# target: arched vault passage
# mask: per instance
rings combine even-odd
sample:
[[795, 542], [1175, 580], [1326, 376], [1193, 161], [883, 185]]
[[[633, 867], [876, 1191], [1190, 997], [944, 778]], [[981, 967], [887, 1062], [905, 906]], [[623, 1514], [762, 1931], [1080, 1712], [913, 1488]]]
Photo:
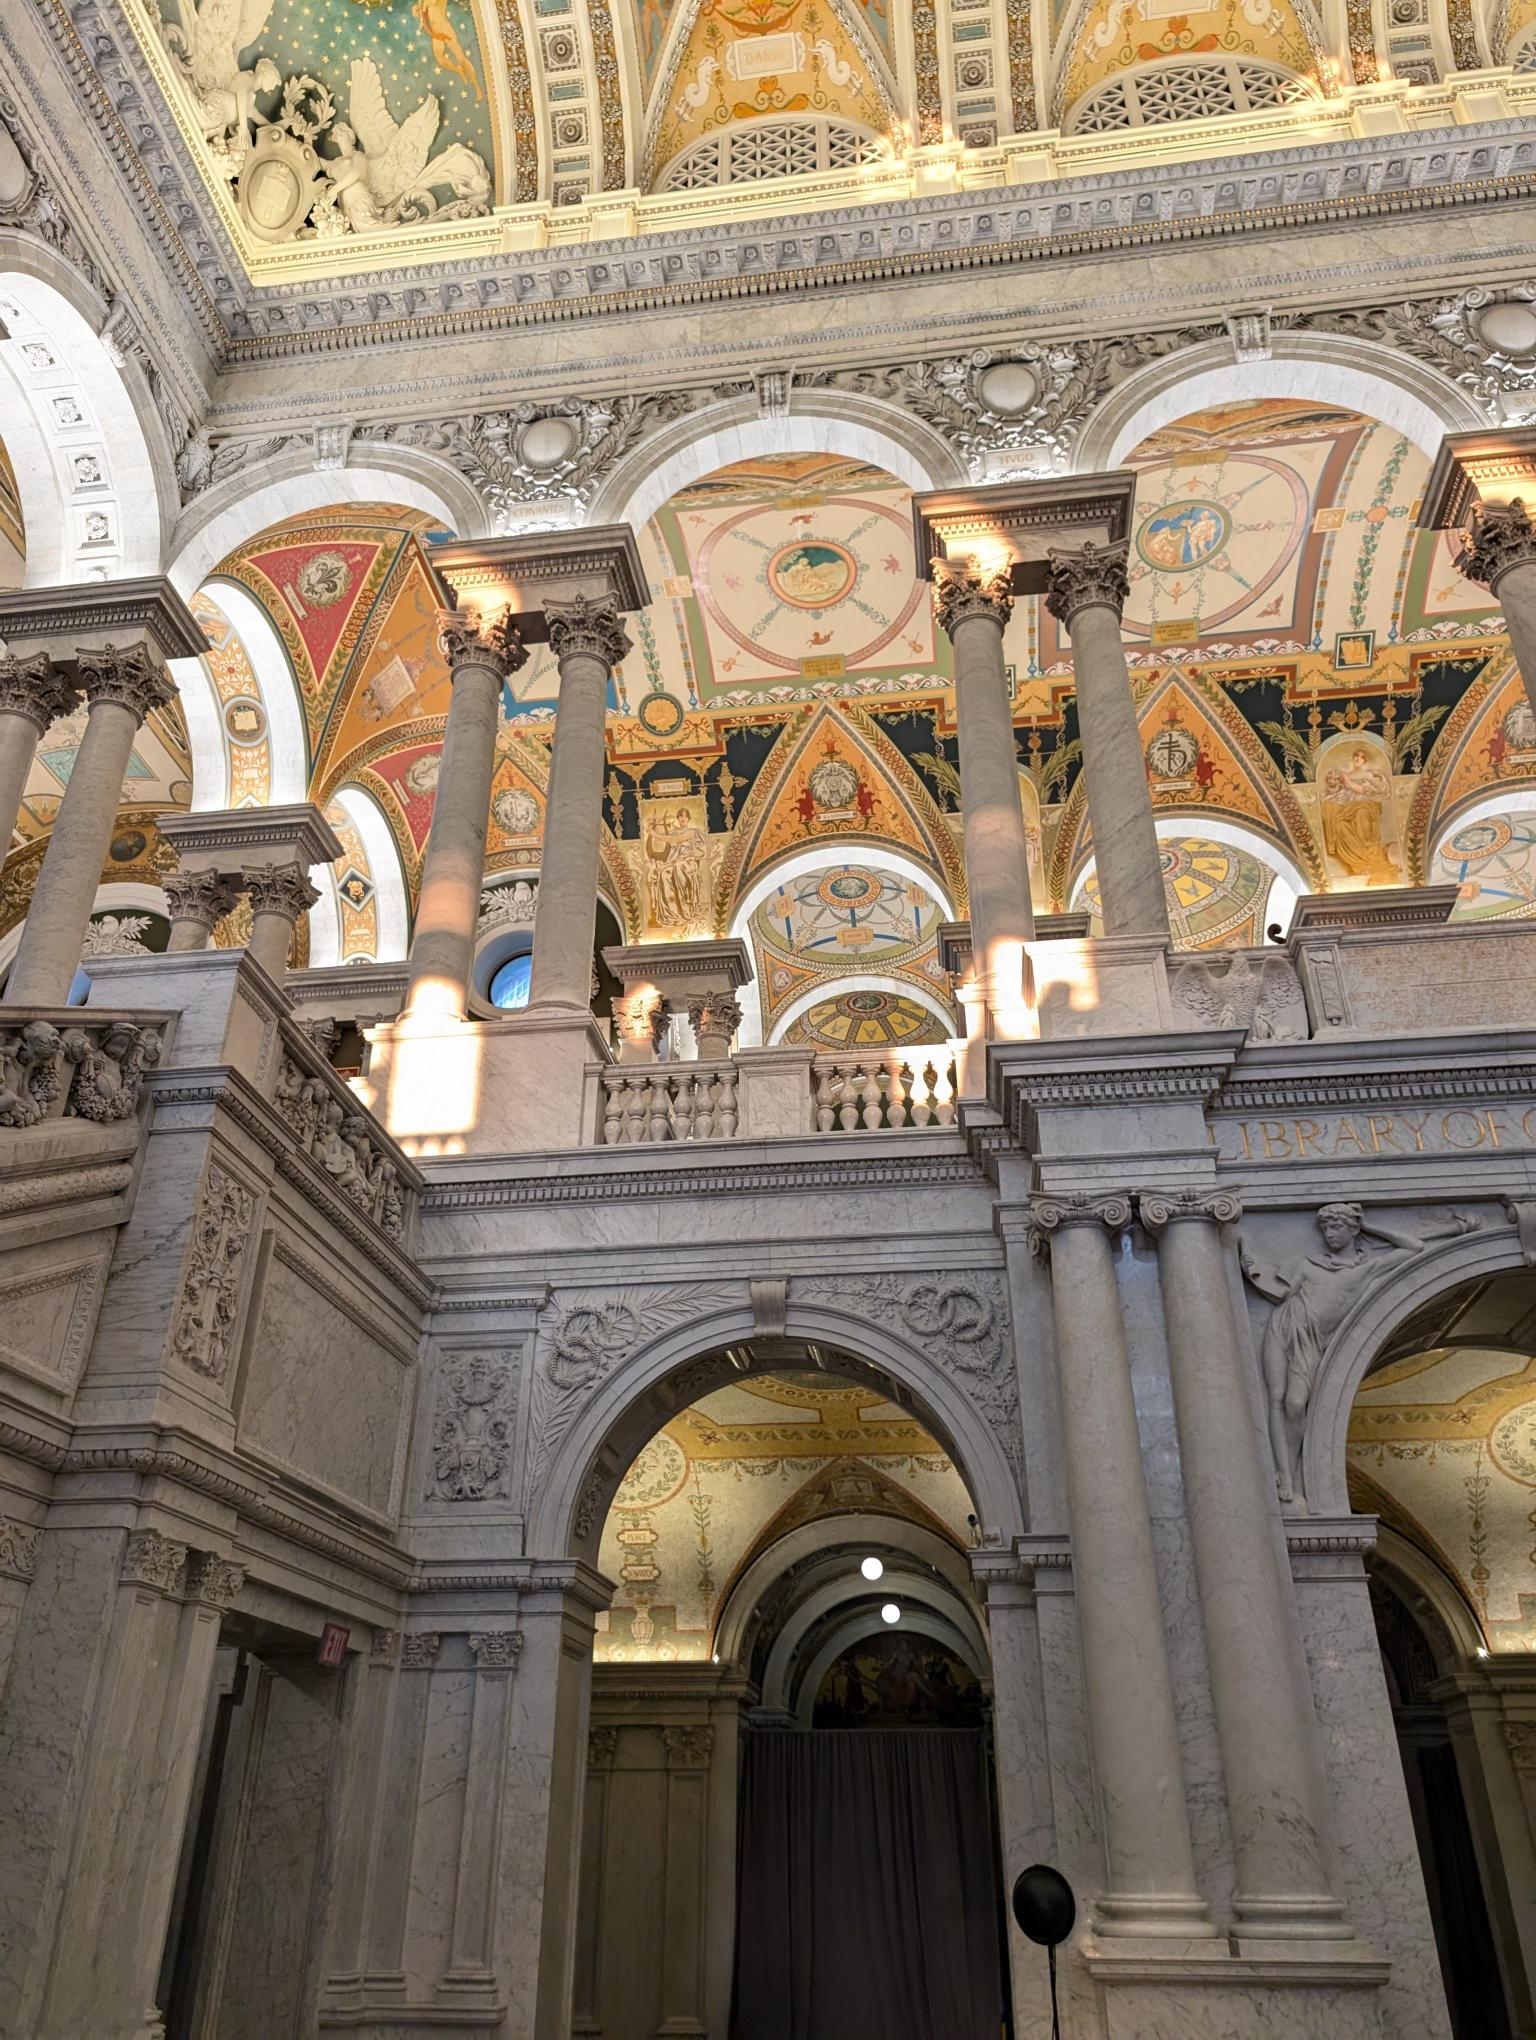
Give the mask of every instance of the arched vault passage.
[[723, 467], [752, 459], [815, 452], [866, 462], [918, 490], [963, 484], [969, 477], [962, 461], [941, 435], [911, 413], [882, 399], [841, 390], [793, 390], [785, 415], [765, 415], [754, 396], [733, 398], [708, 406], [649, 435], [635, 451], [617, 464], [590, 506], [584, 521], [592, 525], [624, 520], [639, 528], [678, 491]]
[[1239, 360], [1229, 339], [1214, 339], [1173, 353], [1128, 376], [1104, 400], [1079, 439], [1073, 466], [1081, 473], [1114, 469], [1154, 431], [1208, 407], [1263, 398], [1287, 398], [1333, 405], [1380, 420], [1398, 430], [1432, 460], [1445, 433], [1486, 428], [1489, 420], [1468, 394], [1439, 371], [1377, 341], [1323, 333], [1275, 331], [1267, 357]]
[[648, 1440], [682, 1409], [747, 1372], [823, 1367], [832, 1375], [863, 1382], [916, 1413], [953, 1458], [974, 1503], [983, 1536], [1008, 1546], [1028, 1528], [1025, 1501], [1002, 1441], [954, 1371], [861, 1312], [859, 1289], [851, 1280], [845, 1307], [794, 1301], [792, 1283], [783, 1336], [754, 1337], [755, 1319], [747, 1296], [736, 1307], [718, 1307], [638, 1348], [592, 1393], [552, 1452], [529, 1509], [529, 1554], [540, 1559], [578, 1555], [595, 1563], [603, 1522], [623, 1475]]
[[[1312, 1514], [1343, 1516], [1351, 1513], [1346, 1486], [1348, 1429], [1356, 1392], [1394, 1334], [1436, 1299], [1482, 1278], [1516, 1271], [1528, 1275], [1515, 1226], [1492, 1217], [1496, 1207], [1483, 1206], [1477, 1229], [1431, 1246], [1408, 1262], [1391, 1264], [1345, 1320], [1323, 1359], [1310, 1401], [1302, 1450], [1302, 1482]], [[1536, 1303], [1536, 1276], [1531, 1276], [1531, 1300]]]

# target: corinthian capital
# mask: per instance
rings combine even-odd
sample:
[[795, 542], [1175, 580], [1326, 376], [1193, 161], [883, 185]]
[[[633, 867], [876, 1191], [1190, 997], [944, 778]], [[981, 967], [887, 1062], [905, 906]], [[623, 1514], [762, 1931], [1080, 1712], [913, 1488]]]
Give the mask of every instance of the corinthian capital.
[[297, 863], [261, 865], [249, 868], [243, 873], [243, 882], [250, 895], [253, 914], [272, 913], [294, 922], [320, 899], [320, 893], [310, 882], [306, 873]]
[[80, 685], [92, 707], [99, 702], [113, 702], [128, 708], [141, 724], [153, 709], [165, 707], [176, 699], [176, 686], [163, 665], [142, 642], [122, 648], [110, 644], [100, 648], [80, 648], [75, 656]]
[[1241, 1198], [1235, 1191], [1225, 1189], [1209, 1192], [1188, 1188], [1175, 1190], [1140, 1192], [1138, 1199], [1139, 1216], [1144, 1227], [1154, 1232], [1179, 1221], [1196, 1220], [1220, 1226], [1236, 1222], [1242, 1215]]
[[568, 600], [547, 602], [545, 610], [551, 648], [561, 665], [570, 656], [586, 656], [599, 660], [611, 672], [633, 647], [624, 629], [621, 612], [615, 603], [579, 595]]
[[439, 645], [447, 659], [452, 679], [471, 667], [492, 669], [502, 680], [523, 666], [528, 655], [519, 632], [505, 613], [488, 624], [483, 624], [479, 612], [467, 609], [440, 613], [439, 619]]
[[1029, 1215], [1037, 1240], [1044, 1242], [1057, 1232], [1075, 1226], [1104, 1228], [1117, 1233], [1130, 1224], [1132, 1213], [1130, 1197], [1124, 1193], [1093, 1194], [1085, 1193], [1050, 1194], [1036, 1193], [1029, 1200]]
[[160, 882], [170, 907], [172, 920], [194, 923], [211, 932], [218, 921], [234, 909], [238, 898], [237, 890], [216, 871], [211, 870], [167, 872]]
[[973, 559], [934, 560], [933, 604], [937, 622], [952, 640], [956, 626], [976, 616], [987, 616], [1003, 630], [1011, 613], [1013, 599], [1011, 569], [1008, 564], [988, 569]]
[[0, 712], [23, 715], [33, 722], [41, 736], [55, 718], [69, 714], [77, 700], [76, 690], [43, 652], [25, 656], [0, 658]]
[[1100, 547], [1088, 541], [1080, 550], [1050, 550], [1050, 570], [1046, 604], [1050, 613], [1068, 630], [1079, 611], [1094, 606], [1110, 608], [1119, 618], [1129, 591], [1127, 568], [1128, 540]]
[[1507, 504], [1478, 504], [1473, 507], [1472, 524], [1455, 559], [1456, 569], [1466, 578], [1496, 592], [1503, 575], [1516, 566], [1536, 563], [1536, 534], [1523, 501], [1517, 497]]

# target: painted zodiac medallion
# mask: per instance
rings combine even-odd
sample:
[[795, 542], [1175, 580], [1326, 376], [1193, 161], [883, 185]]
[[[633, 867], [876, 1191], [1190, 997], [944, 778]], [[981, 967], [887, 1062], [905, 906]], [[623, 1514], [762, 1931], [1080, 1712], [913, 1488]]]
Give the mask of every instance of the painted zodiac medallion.
[[1152, 511], [1142, 522], [1136, 538], [1137, 553], [1151, 568], [1166, 571], [1196, 568], [1220, 553], [1226, 546], [1232, 531], [1231, 517], [1223, 507], [1209, 500], [1171, 503]]
[[820, 611], [835, 605], [852, 591], [859, 569], [852, 555], [840, 545], [824, 540], [801, 540], [780, 547], [769, 561], [766, 570], [769, 587], [781, 600], [795, 608]]

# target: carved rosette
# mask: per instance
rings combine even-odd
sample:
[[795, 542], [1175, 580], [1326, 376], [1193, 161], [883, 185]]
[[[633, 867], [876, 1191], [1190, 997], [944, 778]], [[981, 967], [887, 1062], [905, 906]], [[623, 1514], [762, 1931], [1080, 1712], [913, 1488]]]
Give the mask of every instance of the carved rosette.
[[235, 908], [239, 891], [214, 870], [170, 872], [162, 876], [161, 885], [169, 906], [172, 921], [194, 924], [210, 938], [216, 923]]
[[21, 657], [0, 658], [0, 713], [20, 715], [32, 722], [40, 737], [54, 720], [72, 712], [78, 698], [76, 689], [43, 652]]
[[1500, 581], [1511, 569], [1536, 563], [1536, 534], [1522, 500], [1517, 498], [1506, 505], [1479, 504], [1473, 507], [1473, 523], [1454, 562], [1462, 576], [1497, 593]]
[[442, 613], [439, 619], [439, 646], [448, 662], [451, 680], [472, 669], [491, 669], [500, 680], [506, 678], [526, 663], [528, 654], [520, 633], [505, 613], [485, 625], [477, 611], [469, 609]]
[[147, 1587], [167, 1595], [179, 1594], [185, 1586], [189, 1553], [186, 1545], [176, 1542], [151, 1529], [129, 1535], [119, 1578], [125, 1584]]
[[405, 1636], [402, 1643], [400, 1661], [403, 1670], [430, 1670], [434, 1667], [441, 1645], [441, 1632], [417, 1632]]
[[1051, 615], [1069, 631], [1077, 614], [1090, 607], [1108, 607], [1119, 619], [1129, 592], [1128, 564], [1128, 541], [1100, 547], [1088, 542], [1080, 549], [1069, 551], [1051, 549], [1046, 605]]
[[714, 1731], [709, 1724], [682, 1724], [663, 1729], [663, 1740], [667, 1755], [668, 1768], [674, 1770], [699, 1770], [708, 1768], [713, 1747]]
[[1132, 1209], [1130, 1197], [1124, 1193], [1101, 1194], [1073, 1193], [1058, 1195], [1036, 1193], [1029, 1201], [1029, 1214], [1033, 1235], [1032, 1245], [1037, 1253], [1047, 1246], [1052, 1235], [1071, 1226], [1104, 1227], [1117, 1234], [1131, 1223]]
[[510, 1671], [517, 1665], [525, 1638], [520, 1630], [498, 1630], [469, 1633], [469, 1645], [478, 1669], [483, 1673], [498, 1673]]
[[292, 925], [320, 899], [320, 892], [310, 881], [305, 870], [298, 863], [269, 864], [250, 867], [243, 874], [244, 885], [250, 896], [253, 915], [268, 914], [279, 916]]
[[237, 1563], [207, 1552], [192, 1552], [187, 1569], [186, 1600], [220, 1610], [228, 1609], [245, 1582], [245, 1569]]
[[79, 684], [92, 708], [102, 702], [112, 702], [127, 708], [141, 724], [152, 710], [169, 706], [176, 698], [176, 687], [164, 665], [156, 659], [143, 642], [121, 648], [110, 644], [100, 649], [80, 648], [75, 655]]
[[550, 645], [561, 668], [568, 658], [581, 657], [596, 659], [611, 673], [633, 648], [624, 627], [621, 613], [614, 603], [579, 595], [568, 600], [547, 602], [545, 609]]
[[1213, 1192], [1182, 1188], [1168, 1191], [1142, 1191], [1138, 1197], [1138, 1211], [1143, 1226], [1153, 1233], [1179, 1221], [1196, 1220], [1221, 1226], [1235, 1223], [1242, 1215], [1241, 1198], [1235, 1191], [1224, 1189]]
[[1006, 627], [1012, 610], [1013, 598], [1011, 567], [1007, 565], [987, 570], [974, 560], [934, 560], [933, 606], [936, 620], [952, 641], [957, 626], [976, 617], [986, 617], [996, 624], [1000, 632]]

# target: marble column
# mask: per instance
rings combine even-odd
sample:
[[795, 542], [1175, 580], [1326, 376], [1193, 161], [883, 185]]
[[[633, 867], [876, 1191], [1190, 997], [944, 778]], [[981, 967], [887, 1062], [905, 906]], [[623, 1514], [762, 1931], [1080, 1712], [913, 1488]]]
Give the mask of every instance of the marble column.
[[77, 700], [76, 689], [44, 653], [35, 653], [22, 657], [0, 658], [0, 860], [8, 850], [38, 743], [52, 721], [71, 712]]
[[527, 660], [520, 634], [505, 617], [483, 627], [477, 612], [461, 609], [442, 618], [439, 642], [449, 664], [452, 691], [410, 954], [406, 1012], [458, 1019], [465, 1014], [484, 874], [486, 836], [503, 681]]
[[249, 893], [252, 911], [252, 931], [247, 947], [249, 953], [273, 978], [280, 981], [287, 972], [295, 928], [300, 917], [321, 898], [303, 867], [296, 863], [271, 863], [247, 868], [243, 874], [244, 889]]
[[607, 692], [612, 671], [631, 648], [617, 602], [580, 595], [545, 605], [550, 641], [559, 665], [560, 682], [532, 959], [530, 1007], [590, 1010], [600, 852], [601, 805], [605, 762]]
[[1034, 1196], [1030, 1211], [1039, 1239], [1049, 1247], [1073, 1571], [1083, 1652], [1086, 1707], [1103, 1823], [1108, 1882], [1098, 1906], [1098, 1933], [1185, 1941], [1215, 1936], [1206, 1905], [1197, 1889], [1143, 1458], [1111, 1238], [1130, 1224], [1130, 1200], [1123, 1196]]
[[135, 737], [149, 711], [173, 702], [177, 690], [164, 666], [143, 642], [130, 646], [80, 650], [76, 657], [79, 682], [90, 704], [88, 721], [48, 844], [5, 996], [11, 1005], [63, 1006], [80, 961], [84, 936], [114, 828]]
[[238, 903], [239, 891], [214, 869], [172, 872], [160, 881], [170, 909], [171, 927], [168, 949], [173, 952], [204, 950], [210, 946], [215, 926]]
[[1488, 588], [1500, 604], [1528, 699], [1536, 711], [1536, 533], [1523, 500], [1517, 497], [1506, 503], [1479, 503], [1472, 506], [1470, 529], [1454, 564], [1464, 577]]
[[1121, 632], [1121, 617], [1128, 590], [1126, 542], [1067, 551], [1051, 550], [1047, 608], [1067, 631], [1071, 642], [1084, 776], [1105, 935], [1169, 935], [1169, 923], [1144, 752]]
[[1317, 1725], [1287, 1578], [1281, 1576], [1274, 1478], [1260, 1447], [1252, 1396], [1246, 1379], [1220, 1228], [1241, 1216], [1235, 1192], [1142, 1193], [1139, 1204], [1143, 1225], [1156, 1237], [1179, 1449], [1237, 1870], [1232, 1916], [1239, 1946], [1276, 1941], [1336, 1942], [1353, 1940], [1332, 1885]]
[[1027, 943], [1034, 935], [1027, 846], [1004, 654], [1004, 632], [1012, 607], [1011, 567], [984, 569], [976, 561], [935, 560], [934, 612], [953, 645], [960, 762], [962, 822], [974, 970], [985, 1001], [988, 1035], [1021, 1039], [1028, 1031]]

